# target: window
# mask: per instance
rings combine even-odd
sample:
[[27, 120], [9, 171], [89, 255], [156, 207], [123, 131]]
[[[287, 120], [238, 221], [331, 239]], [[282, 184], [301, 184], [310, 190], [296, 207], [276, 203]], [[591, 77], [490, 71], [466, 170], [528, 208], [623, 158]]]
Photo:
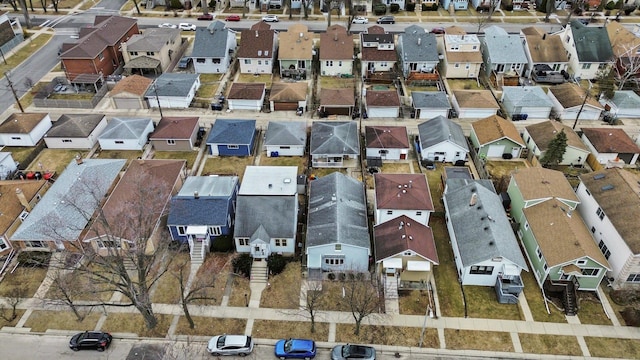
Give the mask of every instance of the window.
[[196, 61], [198, 63], [202, 63], [203, 65], [206, 61], [206, 59], [204, 58], [197, 58]]
[[338, 61], [338, 66], [342, 67], [340, 66], [342, 66], [342, 61]]
[[327, 60], [325, 63], [326, 66], [333, 66], [333, 61], [331, 60]]
[[393, 213], [393, 211], [391, 210], [387, 210], [387, 215], [392, 215]]
[[626, 281], [629, 282], [640, 283], [640, 274], [629, 274]]
[[146, 52], [147, 56], [155, 56], [155, 52], [147, 52], [147, 54]]
[[12, 140], [21, 140], [21, 137], [11, 137]]
[[596, 229], [596, 228], [592, 226], [591, 228], [591, 232], [594, 233], [595, 233]]
[[41, 241], [25, 241], [25, 245], [26, 247], [35, 248], [44, 248], [46, 247], [44, 243]]
[[603, 220], [605, 216], [604, 212], [599, 206], [596, 211], [596, 213], [600, 220]]
[[608, 260], [611, 254], [603, 240], [600, 240], [598, 246], [602, 253], [605, 257]]
[[579, 260], [577, 260], [576, 263], [578, 266], [583, 266], [587, 264], [587, 260], [581, 259]]
[[461, 67], [460, 66], [460, 64], [459, 63], [455, 63], [454, 67], [457, 68]]
[[422, 215], [422, 211], [416, 211], [416, 216], [421, 216]]
[[275, 239], [275, 246], [287, 247], [287, 239]]
[[134, 51], [129, 53], [131, 54], [129, 55], [133, 56], [137, 56], [138, 54], [138, 52]]
[[341, 244], [335, 244], [335, 248], [334, 246], [335, 251], [341, 251]]
[[536, 250], [536, 252], [538, 259], [542, 259], [543, 256], [539, 247], [537, 247]]
[[258, 60], [257, 65], [262, 65], [262, 60]]
[[524, 225], [524, 229], [527, 230], [529, 230], [529, 225], [527, 221], [525, 221]]
[[62, 142], [65, 143], [70, 143], [73, 141], [70, 139], [63, 139]]
[[0, 237], [0, 250], [4, 250], [8, 248], [8, 245], [3, 237]]
[[591, 67], [591, 63], [584, 63], [581, 65], [581, 69], [586, 70], [590, 69]]
[[493, 272], [494, 267], [492, 266], [472, 266], [470, 270], [470, 274], [479, 275], [491, 275]]
[[251, 64], [251, 60], [249, 59], [244, 59], [244, 63], [245, 65], [249, 65]]
[[473, 45], [472, 48], [472, 50], [477, 50], [477, 45]]
[[595, 268], [584, 268], [586, 269], [582, 269], [582, 275], [587, 276], [598, 276], [599, 272], [599, 269]]
[[458, 51], [460, 50], [459, 45], [455, 44], [457, 45], [452, 45], [450, 49], [452, 51]]
[[567, 35], [566, 39], [566, 43], [569, 43], [571, 39], [571, 37]]
[[248, 246], [249, 244], [249, 239], [247, 238], [239, 238], [238, 241], [239, 246]]
[[239, 146], [237, 145], [227, 145], [227, 149], [239, 149]]
[[219, 64], [221, 63], [221, 59], [217, 58], [213, 58], [215, 59], [212, 59], [212, 63], [215, 64]]
[[600, 63], [598, 66], [598, 70], [605, 70], [607, 68], [607, 64], [605, 63]]
[[591, 194], [587, 188], [585, 188], [585, 191], [587, 195], [591, 196]]
[[292, 147], [288, 146], [279, 146], [279, 149], [283, 149], [284, 150], [289, 149]]
[[175, 140], [171, 139], [168, 139], [167, 142], [168, 145], [174, 145], [176, 144]]
[[270, 61], [269, 60], [265, 60], [264, 65], [269, 66], [270, 65]]
[[221, 235], [221, 228], [218, 226], [209, 226], [208, 231], [210, 235]]
[[559, 279], [562, 280], [569, 280], [570, 276], [570, 275], [562, 273]]
[[186, 227], [184, 226], [177, 226], [177, 229], [178, 235], [182, 236], [186, 235]]
[[101, 53], [99, 54], [98, 55], [98, 60], [102, 61], [104, 58], [103, 54]]
[[116, 139], [115, 144], [124, 144], [124, 141], [118, 140], [117, 141]]
[[98, 248], [102, 249], [115, 248], [120, 248], [120, 244], [118, 241], [112, 240], [97, 240], [97, 244]]
[[325, 264], [330, 265], [343, 265], [344, 263], [344, 258], [338, 258], [326, 257], [325, 260]]
[[545, 272], [548, 270], [548, 267], [546, 263], [545, 263], [543, 267]]
[[470, 64], [468, 63], [465, 64], [465, 69], [468, 69], [466, 70], [470, 69]]
[[19, 216], [19, 218], [22, 222], [23, 221], [26, 219], [29, 214], [29, 212], [27, 211], [22, 211]]

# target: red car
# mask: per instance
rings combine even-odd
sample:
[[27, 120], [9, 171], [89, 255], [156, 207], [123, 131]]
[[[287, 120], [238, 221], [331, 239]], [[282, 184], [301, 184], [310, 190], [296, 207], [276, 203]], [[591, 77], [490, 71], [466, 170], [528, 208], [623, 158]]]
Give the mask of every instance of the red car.
[[202, 14], [197, 17], [197, 20], [213, 20], [213, 15], [211, 14]]
[[225, 21], [240, 21], [241, 19], [240, 15], [230, 15], [225, 18]]

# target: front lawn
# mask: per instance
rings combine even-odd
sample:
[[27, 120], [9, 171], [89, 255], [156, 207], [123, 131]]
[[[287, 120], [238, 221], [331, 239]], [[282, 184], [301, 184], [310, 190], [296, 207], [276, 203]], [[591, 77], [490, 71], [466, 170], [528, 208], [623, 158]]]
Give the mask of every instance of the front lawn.
[[19, 266], [12, 272], [9, 270], [2, 281], [0, 283], [0, 297], [13, 297], [17, 296], [23, 298], [29, 298], [33, 297], [45, 278], [48, 269], [44, 267]]
[[[354, 334], [355, 328], [355, 324], [341, 324], [336, 325], [336, 342], [357, 343], [413, 347], [419, 347], [422, 328], [416, 327], [404, 327], [361, 325], [360, 333], [359, 337]], [[439, 349], [440, 347], [437, 329], [431, 328], [426, 328], [424, 334], [422, 347]]]
[[640, 359], [640, 342], [635, 339], [605, 338], [603, 337], [584, 337], [586, 343], [590, 353], [594, 357], [628, 359]]
[[[101, 315], [97, 307], [81, 321], [79, 321], [72, 311], [52, 311], [36, 310], [31, 313], [24, 326], [31, 329], [32, 332], [44, 332], [48, 329], [67, 330], [83, 331], [87, 329], [94, 329]], [[84, 312], [84, 308], [79, 311]]]
[[190, 256], [188, 252], [180, 252], [171, 255], [173, 259], [168, 271], [163, 274], [158, 281], [152, 293], [151, 298], [153, 303], [180, 304], [180, 288], [179, 273], [181, 267], [183, 270], [183, 277], [185, 285], [190, 273], [190, 269], [189, 260]]
[[168, 332], [173, 316], [165, 314], [155, 314], [158, 322], [155, 328], [151, 329], [147, 329], [143, 318], [139, 313], [109, 313], [105, 322], [100, 330], [103, 331], [113, 333], [133, 333], [145, 337], [159, 337], [164, 338]]
[[328, 341], [329, 324], [316, 322], [315, 327], [315, 332], [311, 333], [311, 322], [260, 320], [255, 319], [251, 335], [257, 338], [276, 339], [287, 339], [292, 337], [313, 339], [316, 341]]
[[248, 302], [251, 296], [250, 281], [249, 279], [241, 276], [233, 276], [233, 279], [231, 293], [229, 297], [228, 306], [240, 307], [244, 307], [248, 306]]
[[428, 304], [429, 306], [429, 296], [427, 290], [413, 290], [409, 291], [399, 291], [399, 309], [401, 314], [406, 315], [419, 315], [424, 316], [426, 313]]
[[464, 286], [464, 291], [467, 304], [468, 317], [479, 318], [499, 319], [510, 320], [524, 320], [524, 316], [520, 310], [519, 304], [503, 304], [499, 303], [494, 288], [487, 286]]
[[611, 326], [612, 323], [604, 312], [602, 305], [595, 295], [589, 292], [580, 292], [578, 296], [579, 298], [578, 307], [579, 305], [578, 317], [582, 324], [605, 325]]
[[184, 316], [180, 316], [175, 333], [180, 335], [197, 336], [214, 336], [220, 334], [244, 334], [246, 327], [247, 319], [221, 318], [191, 316], [195, 324], [195, 328], [191, 329], [188, 322]]
[[574, 356], [582, 356], [583, 354], [578, 343], [576, 338], [572, 336], [551, 335], [543, 334], [535, 334], [519, 333], [520, 340], [522, 347], [524, 353], [561, 355]]
[[513, 343], [510, 335], [508, 332], [486, 331], [461, 330], [457, 329], [447, 329], [444, 330], [447, 349], [456, 350], [474, 350], [489, 351], [514, 352]]
[[549, 303], [549, 308], [550, 314], [547, 312], [542, 293], [533, 274], [529, 271], [522, 271], [521, 276], [524, 286], [524, 294], [533, 317], [534, 321], [566, 323], [566, 318], [563, 312], [557, 309], [553, 304]]
[[441, 313], [436, 316], [457, 317], [464, 317], [464, 307], [462, 295], [457, 275], [457, 271], [453, 256], [453, 252], [451, 248], [444, 218], [443, 216], [434, 214], [430, 218], [430, 226], [433, 232], [439, 261], [439, 265], [434, 267], [434, 274]]
[[287, 264], [285, 269], [282, 273], [270, 277], [269, 282], [269, 286], [262, 291], [261, 298], [260, 307], [268, 308], [289, 309], [298, 309], [300, 301], [300, 291], [302, 279], [301, 272], [301, 264], [296, 261]]

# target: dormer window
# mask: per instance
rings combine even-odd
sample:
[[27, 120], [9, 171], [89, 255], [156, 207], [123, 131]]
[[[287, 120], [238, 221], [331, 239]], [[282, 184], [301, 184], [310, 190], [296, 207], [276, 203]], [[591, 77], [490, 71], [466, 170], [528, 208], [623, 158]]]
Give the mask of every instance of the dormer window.
[[22, 221], [24, 221], [27, 217], [29, 214], [29, 212], [27, 211], [22, 211], [20, 215], [19, 214], [19, 219]]

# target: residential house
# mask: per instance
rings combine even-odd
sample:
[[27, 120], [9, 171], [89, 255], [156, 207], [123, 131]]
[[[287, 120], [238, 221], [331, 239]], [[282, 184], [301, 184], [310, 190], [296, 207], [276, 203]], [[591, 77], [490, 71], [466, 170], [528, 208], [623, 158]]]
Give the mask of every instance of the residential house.
[[429, 221], [430, 215], [434, 210], [434, 206], [432, 200], [428, 183], [424, 174], [388, 174], [378, 173], [374, 175], [374, 181], [375, 195], [374, 199], [375, 217], [375, 223], [379, 224], [404, 216], [409, 218], [414, 222], [427, 226]]
[[610, 265], [610, 270], [607, 274], [614, 289], [638, 289], [640, 282], [640, 245], [638, 234], [640, 229], [637, 221], [628, 221], [635, 218], [640, 208], [640, 199], [637, 190], [640, 179], [637, 174], [621, 169], [613, 168], [601, 170], [593, 173], [580, 175], [580, 183], [576, 189], [576, 193], [580, 201], [578, 210], [586, 225], [590, 229], [598, 248]]
[[462, 29], [456, 26], [452, 26], [445, 29], [444, 39], [439, 45], [439, 53], [444, 56], [441, 65], [441, 74], [447, 78], [470, 78], [477, 79], [483, 62], [481, 51], [480, 53], [481, 43], [477, 35], [473, 34], [468, 34]]
[[524, 75], [530, 78], [533, 70], [538, 66], [548, 66], [554, 72], [568, 71], [568, 54], [563, 45], [561, 36], [557, 34], [549, 34], [539, 27], [534, 26], [521, 29], [521, 35], [524, 36], [525, 42], [524, 48], [528, 63], [526, 71]]
[[228, 71], [233, 59], [233, 55], [237, 47], [236, 32], [227, 28], [223, 22], [219, 21], [214, 21], [206, 27], [197, 27], [196, 29], [193, 50], [189, 57], [192, 59], [195, 73], [220, 73], [224, 74]]
[[499, 9], [501, 5], [501, 0], [496, 1], [494, 0], [470, 0], [470, 6], [475, 10], [479, 12], [486, 11], [490, 10], [491, 7], [494, 7], [494, 9]]
[[270, 121], [267, 128], [264, 139], [264, 147], [267, 157], [292, 156], [304, 156], [307, 139], [307, 126], [305, 122], [301, 121]]
[[457, 11], [460, 10], [467, 10], [469, 6], [469, 1], [457, 0], [439, 0], [442, 7], [443, 8], [450, 11], [452, 9]]
[[35, 146], [52, 126], [52, 122], [49, 114], [43, 113], [12, 113], [5, 121], [0, 124], [0, 145], [7, 146]]
[[569, 64], [569, 72], [573, 77], [588, 80], [594, 79], [603, 74], [607, 74], [614, 63], [614, 56], [606, 28], [601, 26], [587, 26], [576, 20], [572, 20], [558, 34], [561, 36], [563, 45], [568, 54]]
[[149, 135], [154, 131], [154, 124], [152, 119], [148, 118], [122, 118], [114, 117], [108, 122], [106, 127], [98, 137], [98, 141], [102, 150], [142, 150], [148, 141]]
[[63, 250], [80, 251], [80, 245], [76, 243], [93, 215], [100, 205], [100, 200], [106, 196], [126, 163], [124, 159], [78, 159], [72, 160], [26, 217], [23, 217], [22, 222], [10, 238], [13, 248], [36, 251], [48, 251]]
[[395, 42], [394, 35], [385, 31], [383, 27], [378, 25], [374, 25], [369, 27], [360, 35], [361, 53], [360, 57], [361, 61], [361, 73], [362, 77], [367, 78], [376, 73], [393, 73], [397, 60], [397, 54], [395, 48]]
[[266, 84], [262, 83], [234, 83], [231, 84], [227, 98], [227, 103], [230, 110], [238, 110], [261, 111], [264, 102], [266, 91]]
[[238, 176], [188, 176], [177, 194], [171, 199], [167, 223], [172, 240], [189, 245], [191, 262], [203, 261], [218, 237], [231, 235], [235, 217], [236, 201], [239, 185]]
[[466, 161], [469, 150], [466, 138], [460, 125], [451, 121], [444, 117], [439, 116], [419, 124], [418, 128], [420, 148], [420, 159], [438, 162], [448, 162], [455, 163], [459, 161]]
[[556, 85], [549, 88], [547, 94], [553, 103], [553, 111], [556, 117], [562, 120], [599, 120], [604, 108], [597, 100], [588, 95], [586, 90], [574, 83], [565, 83], [560, 85]]
[[308, 217], [305, 252], [307, 267], [310, 274], [314, 272], [345, 273], [368, 273], [369, 261], [372, 252], [368, 224], [365, 189], [363, 183], [351, 177], [338, 172], [334, 172], [328, 175], [318, 178], [310, 183]]
[[224, 119], [217, 119], [212, 127], [206, 143], [209, 150], [209, 155], [220, 156], [250, 156], [253, 152], [254, 145], [256, 140], [256, 120]]
[[447, 189], [443, 196], [445, 212], [445, 218], [453, 252], [459, 280], [462, 285], [490, 286], [494, 287], [500, 303], [517, 303], [519, 294], [523, 291], [524, 285], [520, 276], [522, 270], [528, 271], [526, 263], [507, 217], [500, 197], [496, 194], [492, 184], [489, 180], [479, 181], [456, 179], [447, 180]]
[[439, 116], [448, 117], [451, 110], [451, 106], [448, 95], [443, 91], [411, 91], [412, 114], [412, 118], [421, 119], [430, 119]]
[[307, 93], [309, 89], [309, 84], [306, 82], [295, 82], [291, 83], [281, 82], [277, 82], [272, 84], [271, 90], [269, 96], [269, 102], [271, 111], [280, 111], [285, 110], [292, 111], [296, 111], [301, 108], [305, 110], [307, 106]]
[[122, 43], [122, 52], [125, 63], [124, 68], [126, 73], [136, 73], [141, 75], [148, 74], [156, 75], [162, 73], [167, 72], [172, 62], [180, 52], [182, 45], [181, 32], [179, 29], [167, 28], [150, 28], [139, 34], [132, 35], [128, 40]]
[[484, 31], [485, 35], [482, 39], [482, 46], [481, 48], [485, 66], [485, 70], [488, 74], [495, 73], [498, 78], [504, 75], [524, 76], [528, 60], [523, 46], [523, 42], [519, 35], [511, 34], [508, 33], [501, 27], [494, 25], [487, 27]]
[[598, 248], [579, 213], [575, 211], [580, 201], [562, 172], [540, 167], [521, 168], [513, 173], [507, 191], [511, 200], [511, 214], [518, 227], [517, 232], [539, 286], [547, 292], [560, 292], [565, 300], [565, 312], [570, 313], [577, 311], [573, 298], [575, 290], [596, 291], [609, 266], [607, 261]]
[[452, 95], [451, 102], [458, 118], [485, 118], [494, 115], [496, 115], [500, 107], [491, 90], [453, 90]]
[[400, 216], [389, 221], [376, 225], [373, 230], [374, 238], [376, 273], [384, 284], [385, 298], [397, 298], [398, 290], [425, 290], [429, 288], [428, 284], [434, 281], [433, 274], [433, 267], [439, 263], [433, 232], [430, 227], [417, 222], [406, 216]]
[[269, 74], [273, 73], [273, 67], [275, 59], [275, 55], [278, 48], [278, 36], [275, 31], [271, 29], [267, 22], [261, 22], [254, 24], [249, 30], [242, 30], [241, 35], [241, 44], [238, 49], [237, 56], [240, 67], [240, 73], [259, 74]]
[[399, 95], [397, 90], [367, 90], [365, 96], [365, 104], [368, 118], [398, 118], [400, 115], [400, 108], [401, 104]]
[[106, 116], [102, 114], [64, 114], [57, 119], [49, 130], [44, 136], [44, 140], [48, 148], [65, 149], [92, 149], [98, 141], [98, 137], [107, 126]]
[[236, 251], [240, 253], [248, 253], [255, 259], [267, 259], [271, 254], [294, 255], [296, 250], [296, 230], [298, 215], [298, 198], [296, 178], [298, 170], [296, 166], [247, 166], [243, 178], [237, 200], [234, 236]]
[[616, 69], [619, 74], [624, 74], [631, 71], [633, 78], [637, 78], [640, 76], [640, 72], [636, 65], [640, 59], [640, 37], [635, 33], [627, 29], [620, 23], [616, 21], [608, 21], [605, 26], [612, 48]]
[[567, 145], [562, 158], [558, 164], [565, 166], [570, 165], [579, 166], [583, 166], [590, 152], [587, 147], [580, 138], [570, 126], [565, 125], [558, 121], [549, 120], [525, 127], [523, 133], [522, 137], [525, 142], [527, 147], [531, 153], [539, 159], [543, 158], [550, 143], [560, 132], [564, 132], [567, 138]]
[[406, 127], [402, 126], [365, 126], [365, 133], [366, 158], [369, 159], [379, 158], [383, 161], [392, 160], [406, 160], [410, 150], [410, 146]]
[[614, 91], [614, 95], [611, 99], [607, 99], [602, 96], [601, 95], [600, 102], [605, 108], [609, 115], [618, 118], [640, 118], [640, 112], [637, 110], [640, 109], [640, 97], [633, 90], [620, 90]]
[[144, 247], [144, 254], [153, 254], [164, 239], [159, 233], [161, 223], [172, 196], [177, 193], [183, 182], [183, 175], [185, 171], [186, 160], [169, 160], [140, 159], [131, 161], [126, 170], [102, 206], [98, 214], [84, 235], [82, 242], [90, 246], [97, 255], [106, 256], [137, 249], [141, 251]]
[[5, 180], [11, 176], [17, 169], [17, 162], [13, 158], [11, 152], [0, 152], [0, 180]]
[[471, 132], [469, 138], [477, 154], [481, 159], [494, 158], [519, 158], [522, 151], [526, 146], [513, 122], [496, 115], [491, 116], [471, 123]]
[[504, 86], [502, 93], [501, 102], [508, 117], [515, 121], [519, 120], [534, 119], [549, 119], [550, 114], [553, 107], [553, 103], [541, 87], [535, 86]]
[[310, 150], [312, 167], [346, 168], [353, 167], [357, 165], [360, 153], [360, 137], [356, 122], [324, 121], [314, 121], [311, 129]]
[[295, 23], [289, 27], [287, 31], [278, 33], [279, 41], [278, 59], [280, 67], [280, 73], [282, 77], [289, 77], [297, 79], [307, 79], [311, 73], [314, 52], [313, 35], [305, 24]]
[[349, 116], [354, 112], [355, 100], [354, 89], [350, 88], [330, 89], [332, 88], [324, 88], [320, 90], [320, 105], [319, 110], [322, 114], [327, 116], [334, 115], [342, 115]]
[[340, 25], [331, 25], [325, 32], [320, 35], [320, 46], [319, 50], [320, 72], [321, 76], [330, 76], [353, 75], [353, 61], [354, 57], [353, 36], [348, 33], [346, 28]]
[[[9, 240], [15, 231], [22, 223], [30, 213], [49, 187], [50, 182], [43, 180], [8, 180], [6, 181], [0, 181], [0, 194], [2, 194], [2, 201], [0, 201], [0, 232], [0, 257], [5, 258], [15, 249]], [[0, 153], [0, 160], [3, 154], [11, 154], [7, 153]], [[0, 172], [0, 178], [5, 179], [1, 176]]]
[[121, 50], [122, 43], [127, 42], [133, 35], [141, 33], [137, 25], [137, 19], [117, 16], [97, 15], [92, 26], [80, 28], [78, 40], [63, 43], [60, 52], [61, 65], [68, 80], [72, 82], [93, 82], [101, 79], [105, 76], [111, 75], [124, 64], [124, 57]]
[[199, 117], [162, 117], [158, 123], [154, 131], [149, 138], [150, 143], [156, 151], [191, 151], [195, 149], [199, 128]]
[[145, 92], [145, 97], [151, 108], [178, 109], [185, 109], [189, 107], [201, 85], [199, 74], [177, 73], [165, 73], [156, 78], [152, 86]]
[[[438, 80], [437, 69], [439, 62], [439, 57], [435, 35], [425, 30], [424, 28], [417, 25], [411, 25], [405, 29], [404, 33], [399, 34], [397, 47], [400, 64], [404, 77], [409, 80], [414, 78], [418, 79], [415, 74], [430, 74], [435, 76], [435, 80]], [[430, 77], [429, 80], [434, 80]]]
[[122, 80], [118, 81], [110, 93], [110, 98], [112, 106], [117, 109], [148, 109], [148, 104], [144, 96], [154, 80], [136, 74], [122, 78]]
[[634, 165], [637, 161], [640, 153], [640, 149], [623, 129], [607, 127], [608, 128], [582, 128], [582, 139], [591, 152], [596, 158], [597, 162], [606, 167], [621, 166], [625, 164], [630, 165]]
[[23, 29], [17, 17], [10, 18], [11, 13], [5, 11], [2, 13], [0, 13], [0, 37], [2, 40], [0, 44], [0, 50], [3, 54], [7, 54], [13, 49], [24, 41]]

